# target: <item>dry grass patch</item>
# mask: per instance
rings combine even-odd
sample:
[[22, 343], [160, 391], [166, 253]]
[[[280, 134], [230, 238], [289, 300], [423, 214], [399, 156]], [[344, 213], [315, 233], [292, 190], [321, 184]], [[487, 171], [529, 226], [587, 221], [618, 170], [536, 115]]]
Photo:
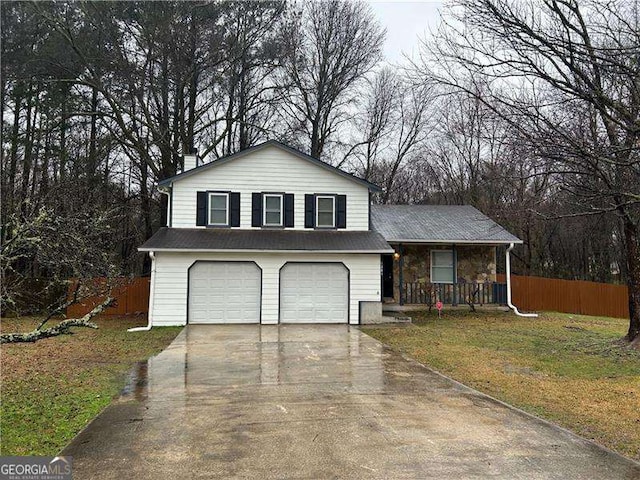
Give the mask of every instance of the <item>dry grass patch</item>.
[[[147, 323], [145, 318], [128, 317], [112, 318], [97, 318], [98, 330], [75, 328], [72, 334], [41, 340], [35, 343], [5, 344], [0, 347], [2, 375], [0, 415], [1, 438], [0, 447], [2, 455], [54, 455], [119, 393], [123, 386], [126, 374], [135, 363], [158, 353], [174, 339], [182, 327], [155, 328], [148, 332], [127, 333], [125, 329]], [[39, 318], [23, 318], [1, 319], [1, 329], [3, 333], [31, 331], [37, 325]]]
[[624, 320], [553, 313], [546, 313], [537, 319], [527, 319], [500, 312], [446, 312], [440, 320], [436, 315], [422, 312], [414, 316], [414, 325], [404, 328], [365, 328], [367, 333], [423, 363], [464, 383], [532, 413], [546, 418], [632, 458], [640, 461], [640, 352], [621, 345], [618, 341], [626, 332], [627, 324]]

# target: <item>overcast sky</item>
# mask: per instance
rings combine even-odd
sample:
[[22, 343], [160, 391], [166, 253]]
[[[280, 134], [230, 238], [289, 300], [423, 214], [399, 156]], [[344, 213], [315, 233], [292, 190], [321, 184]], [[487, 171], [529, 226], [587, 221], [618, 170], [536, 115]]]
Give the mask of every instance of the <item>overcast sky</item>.
[[417, 52], [419, 42], [418, 37], [424, 38], [429, 29], [434, 30], [437, 26], [439, 18], [439, 9], [442, 5], [443, 1], [427, 0], [410, 2], [369, 0], [373, 11], [381, 23], [387, 30], [387, 35], [384, 53], [388, 62], [400, 62], [403, 58], [403, 53], [410, 55]]

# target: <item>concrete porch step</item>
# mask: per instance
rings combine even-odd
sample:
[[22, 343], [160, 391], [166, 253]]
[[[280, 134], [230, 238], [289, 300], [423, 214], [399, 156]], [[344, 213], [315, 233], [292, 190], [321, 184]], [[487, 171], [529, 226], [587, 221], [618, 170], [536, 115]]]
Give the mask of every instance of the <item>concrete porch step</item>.
[[406, 315], [398, 314], [387, 312], [383, 312], [382, 316], [375, 318], [371, 318], [362, 323], [365, 324], [372, 325], [379, 324], [412, 324], [412, 318]]

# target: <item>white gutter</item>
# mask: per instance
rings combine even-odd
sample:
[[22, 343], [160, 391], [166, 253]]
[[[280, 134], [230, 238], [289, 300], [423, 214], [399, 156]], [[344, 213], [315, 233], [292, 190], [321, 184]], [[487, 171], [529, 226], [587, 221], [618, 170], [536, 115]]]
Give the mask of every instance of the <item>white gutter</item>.
[[510, 257], [510, 252], [514, 247], [514, 243], [510, 243], [510, 244], [506, 251], [506, 258], [505, 256], [506, 264], [506, 273], [507, 295], [507, 303], [508, 307], [512, 309], [516, 315], [523, 317], [528, 317], [535, 318], [539, 315], [535, 313], [522, 313], [518, 311], [517, 307], [513, 305], [512, 301], [511, 290], [511, 280]]
[[149, 305], [148, 318], [148, 322], [147, 326], [141, 327], [137, 327], [131, 328], [126, 331], [131, 332], [149, 331], [152, 327], [152, 317], [154, 298], [155, 274], [155, 255], [153, 251], [149, 251], [149, 256], [151, 260], [151, 267], [150, 290]]
[[385, 238], [386, 241], [391, 244], [401, 243], [406, 244], [429, 245], [446, 245], [450, 244], [465, 245], [474, 245], [493, 246], [515, 244], [523, 244], [522, 240], [513, 241], [507, 240], [454, 240], [447, 239], [437, 240], [403, 239], [389, 239]]
[[384, 250], [301, 250], [257, 249], [238, 249], [234, 248], [226, 249], [210, 249], [188, 248], [137, 248], [141, 252], [162, 252], [185, 253], [265, 253], [282, 254], [286, 253], [291, 254], [392, 254], [396, 251], [392, 249]]
[[167, 212], [166, 227], [170, 227], [171, 223], [171, 193], [170, 189], [165, 189], [159, 186], [158, 191], [162, 194], [167, 195]]

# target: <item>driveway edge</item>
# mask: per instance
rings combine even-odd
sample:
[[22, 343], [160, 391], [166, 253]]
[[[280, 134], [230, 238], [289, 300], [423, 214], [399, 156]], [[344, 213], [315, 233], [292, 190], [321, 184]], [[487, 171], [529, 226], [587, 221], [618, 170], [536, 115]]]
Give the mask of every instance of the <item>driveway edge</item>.
[[401, 356], [404, 360], [417, 365], [436, 375], [453, 383], [457, 386], [480, 397], [507, 408], [529, 419], [534, 420], [555, 430], [562, 433], [567, 434], [591, 445], [617, 458], [625, 461], [634, 467], [640, 469], [640, 462], [628, 457], [605, 446], [600, 444], [594, 440], [586, 438], [571, 430], [561, 426], [551, 421], [528, 412], [469, 386], [446, 375], [420, 362], [404, 353], [381, 341], [369, 335], [358, 327], [363, 334], [371, 338], [382, 345], [392, 350]]

